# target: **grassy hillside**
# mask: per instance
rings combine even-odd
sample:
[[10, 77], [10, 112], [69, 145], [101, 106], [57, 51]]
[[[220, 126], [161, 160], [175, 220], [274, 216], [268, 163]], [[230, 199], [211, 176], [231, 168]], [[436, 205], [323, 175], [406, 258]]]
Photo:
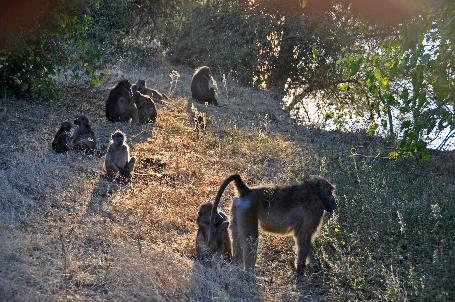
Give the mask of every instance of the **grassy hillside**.
[[[217, 300], [311, 301], [340, 300], [448, 300], [455, 295], [454, 281], [455, 237], [455, 157], [453, 153], [435, 153], [429, 161], [418, 162], [408, 159], [390, 160], [386, 158], [387, 142], [356, 133], [327, 132], [295, 125], [281, 108], [277, 97], [271, 93], [239, 87], [228, 82], [218, 83], [220, 108], [195, 104], [196, 110], [206, 113], [210, 119], [208, 130], [199, 136], [194, 132], [192, 103], [188, 99], [191, 74], [189, 69], [178, 69], [181, 78], [171, 84], [167, 74], [176, 67], [163, 66], [160, 70], [135, 72], [113, 71], [101, 88], [90, 91], [64, 81], [60, 85], [60, 99], [53, 102], [2, 100], [8, 116], [0, 120], [0, 279], [0, 299], [7, 301], [108, 301]], [[325, 221], [315, 245], [322, 267], [320, 271], [309, 270], [302, 280], [295, 280], [292, 273], [293, 239], [261, 234], [256, 278], [245, 274], [236, 266], [221, 265], [208, 269], [194, 262], [195, 217], [200, 203], [213, 199], [219, 185], [226, 175], [238, 171], [250, 184], [267, 183], [294, 183], [308, 174], [322, 174], [337, 185], [338, 211], [324, 217]], [[71, 153], [60, 155], [53, 153], [49, 145], [60, 121], [73, 119], [79, 114], [86, 114], [92, 122], [100, 150], [104, 150], [113, 131], [120, 129], [128, 134], [132, 152], [140, 161], [131, 183], [112, 182], [104, 177], [102, 157]], [[123, 76], [130, 79], [146, 78], [150, 85], [166, 92], [171, 88], [174, 101], [168, 106], [160, 107], [156, 127], [108, 123], [104, 116], [104, 102], [112, 85]], [[227, 213], [233, 190], [228, 188], [222, 203]]]

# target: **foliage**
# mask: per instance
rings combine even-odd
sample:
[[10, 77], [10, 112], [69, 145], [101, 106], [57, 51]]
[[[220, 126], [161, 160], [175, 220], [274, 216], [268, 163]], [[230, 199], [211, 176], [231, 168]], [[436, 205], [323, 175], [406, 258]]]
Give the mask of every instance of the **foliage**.
[[57, 95], [53, 80], [53, 76], [62, 71], [70, 70], [75, 77], [86, 75], [91, 86], [96, 85], [99, 79], [99, 71], [101, 58], [96, 44], [86, 36], [93, 22], [92, 18], [82, 13], [83, 7], [71, 3], [67, 6], [63, 6], [62, 12], [58, 11], [59, 5], [46, 16], [47, 20], [33, 25], [38, 28], [21, 29], [16, 32], [5, 33], [2, 37], [2, 49], [0, 49], [0, 95], [7, 96], [14, 94], [17, 98], [36, 96], [47, 99], [52, 99]]
[[[388, 127], [391, 135], [397, 134], [401, 135], [399, 146], [404, 154], [420, 154], [426, 150], [428, 135], [442, 130], [448, 127], [455, 128], [454, 104], [455, 88], [454, 44], [455, 38], [454, 33], [455, 21], [452, 16], [455, 11], [455, 4], [451, 3], [423, 16], [417, 17], [409, 23], [396, 28], [392, 34], [377, 43], [377, 47], [371, 47], [371, 44], [364, 44], [357, 53], [353, 53], [352, 49], [345, 49], [345, 56], [337, 62], [343, 73], [345, 79], [356, 79], [348, 83], [344, 83], [338, 87], [341, 93], [345, 94], [349, 93], [357, 96], [356, 101], [353, 106], [363, 107], [372, 117], [372, 125], [376, 125], [374, 129], [370, 126], [371, 134], [377, 129], [376, 121], [379, 120], [384, 129]], [[399, 133], [394, 133], [392, 114], [399, 120], [401, 128]], [[362, 102], [361, 95], [365, 101]]]

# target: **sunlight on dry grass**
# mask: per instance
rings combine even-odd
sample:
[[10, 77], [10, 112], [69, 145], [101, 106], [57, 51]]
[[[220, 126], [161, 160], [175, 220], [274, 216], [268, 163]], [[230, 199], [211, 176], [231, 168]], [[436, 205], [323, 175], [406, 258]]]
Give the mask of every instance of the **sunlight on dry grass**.
[[[282, 301], [341, 299], [370, 299], [381, 296], [381, 285], [368, 289], [380, 280], [385, 280], [388, 290], [396, 292], [398, 297], [406, 297], [405, 286], [392, 269], [375, 264], [386, 253], [398, 259], [398, 255], [375, 234], [383, 232], [393, 237], [397, 211], [407, 213], [402, 205], [425, 196], [418, 190], [395, 194], [407, 179], [403, 171], [427, 171], [437, 183], [427, 185], [429, 201], [438, 196], [443, 208], [450, 182], [438, 169], [423, 165], [417, 169], [413, 164], [384, 162], [377, 155], [384, 147], [384, 141], [369, 139], [358, 133], [344, 134], [299, 127], [293, 124], [273, 94], [231, 85], [219, 90], [229, 92], [220, 96], [219, 101], [225, 107], [213, 107], [195, 104], [197, 110], [206, 113], [210, 120], [207, 131], [198, 137], [194, 129], [189, 91], [190, 70], [180, 69], [178, 81], [169, 78], [171, 67], [164, 67], [152, 74], [145, 71], [112, 71], [102, 89], [93, 91], [68, 86], [62, 81], [60, 100], [48, 103], [4, 100], [10, 117], [2, 126], [1, 154], [10, 154], [9, 158], [0, 156], [0, 214], [0, 297], [6, 301], [154, 301], [174, 300], [207, 301], [245, 300]], [[249, 184], [297, 182], [307, 174], [325, 175], [337, 183], [340, 209], [327, 217], [316, 246], [324, 271], [317, 273], [310, 270], [301, 283], [297, 283], [292, 274], [293, 257], [293, 239], [261, 235], [256, 280], [235, 266], [218, 264], [208, 269], [195, 262], [196, 213], [200, 204], [213, 199], [220, 183], [228, 174], [241, 173]], [[101, 154], [107, 147], [111, 133], [119, 128], [127, 134], [132, 153], [139, 161], [131, 183], [111, 181], [104, 177], [102, 156], [71, 153], [59, 155], [52, 152], [49, 144], [61, 120], [72, 120], [79, 114], [86, 114], [93, 124]], [[160, 107], [156, 125], [133, 125], [108, 123], [104, 117], [104, 102], [110, 86], [124, 76], [134, 81], [144, 77], [151, 86], [168, 93], [171, 88], [173, 103]], [[227, 212], [234, 192], [228, 188], [222, 201], [222, 209]], [[367, 243], [360, 233], [381, 243], [377, 252], [374, 243]], [[349, 151], [355, 146], [362, 156], [353, 160]], [[438, 195], [437, 184], [444, 184], [444, 192]], [[427, 181], [425, 177], [420, 177], [415, 185]], [[373, 279], [365, 281], [367, 274]]]
[[[285, 300], [294, 299], [302, 294], [292, 281], [291, 264], [293, 257], [291, 239], [267, 238], [261, 246], [257, 283], [235, 266], [218, 266], [207, 270], [194, 261], [195, 218], [199, 204], [213, 198], [221, 181], [230, 173], [240, 172], [250, 181], [287, 181], [291, 179], [286, 162], [293, 160], [300, 165], [304, 153], [288, 140], [272, 135], [259, 116], [257, 122], [238, 115], [237, 120], [214, 114], [218, 109], [197, 105], [199, 110], [206, 110], [212, 120], [209, 130], [199, 138], [194, 131], [189, 102], [177, 94], [185, 95], [183, 83], [177, 83], [175, 100], [172, 104], [160, 108], [156, 127], [107, 123], [104, 118], [104, 100], [109, 90], [83, 92], [76, 88], [66, 88], [58, 102], [48, 104], [32, 103], [27, 110], [25, 104], [8, 104], [17, 114], [8, 124], [10, 134], [17, 129], [16, 136], [8, 136], [13, 154], [7, 173], [1, 175], [3, 188], [6, 194], [1, 206], [9, 225], [2, 226], [2, 242], [8, 242], [1, 250], [2, 263], [12, 263], [1, 281], [2, 295], [15, 300], [197, 300]], [[140, 160], [131, 183], [112, 182], [106, 179], [102, 167], [103, 158], [73, 153], [57, 155], [48, 147], [54, 132], [61, 120], [72, 120], [78, 113], [89, 116], [98, 139], [98, 149], [105, 150], [111, 133], [118, 128], [127, 133], [132, 153]], [[279, 269], [283, 271], [271, 279], [265, 276]], [[165, 88], [167, 81], [148, 82]], [[227, 212], [229, 198], [225, 198], [223, 209]], [[31, 125], [39, 123], [39, 128], [26, 126]], [[279, 249], [271, 253], [272, 245]], [[21, 147], [15, 139], [25, 143]], [[269, 258], [274, 261], [267, 267]], [[183, 78], [190, 79], [186, 73]]]

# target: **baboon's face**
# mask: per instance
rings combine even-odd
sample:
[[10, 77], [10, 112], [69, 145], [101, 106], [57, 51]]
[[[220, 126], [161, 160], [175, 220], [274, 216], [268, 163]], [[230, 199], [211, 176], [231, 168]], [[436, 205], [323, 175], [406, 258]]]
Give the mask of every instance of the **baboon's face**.
[[[198, 214], [197, 223], [201, 225], [201, 224], [205, 224], [209, 225], [210, 223], [210, 218], [213, 205], [210, 203], [206, 203], [202, 205], [201, 204]], [[218, 212], [215, 216], [215, 226], [217, 226], [223, 223], [226, 219], [226, 218], [223, 213]]]
[[319, 196], [323, 204], [326, 211], [331, 212], [337, 209], [337, 206], [336, 201], [333, 195], [334, 187], [328, 182], [322, 179], [319, 183]]
[[60, 130], [65, 132], [69, 132], [71, 130], [72, 126], [70, 122], [63, 122], [60, 127]]
[[83, 116], [79, 116], [74, 122], [75, 125], [83, 126], [87, 126], [89, 125], [89, 121], [87, 117]]
[[123, 144], [125, 140], [125, 136], [120, 132], [117, 132], [112, 135], [112, 139], [114, 143], [115, 144], [120, 146], [123, 145]]

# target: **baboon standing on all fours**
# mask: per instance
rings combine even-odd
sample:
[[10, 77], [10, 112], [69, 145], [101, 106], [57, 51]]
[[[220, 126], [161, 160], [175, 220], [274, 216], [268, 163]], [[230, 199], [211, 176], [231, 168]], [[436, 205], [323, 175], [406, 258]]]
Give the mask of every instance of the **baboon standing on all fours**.
[[109, 121], [116, 122], [131, 122], [129, 121], [138, 122], [138, 111], [136, 106], [132, 99], [131, 84], [128, 80], [122, 80], [112, 89], [106, 102], [105, 113], [106, 111], [106, 117]]
[[211, 76], [210, 68], [206, 66], [202, 66], [195, 71], [192, 78], [191, 87], [191, 91], [193, 99], [203, 103], [207, 102], [208, 104], [219, 105], [215, 97], [215, 92], [213, 88], [214, 87], [210, 87], [210, 83], [212, 79]]
[[136, 90], [133, 94], [133, 100], [137, 106], [139, 118], [139, 122], [142, 124], [150, 123], [150, 122], [154, 123], [156, 122], [157, 112], [156, 107], [151, 97], [144, 95], [140, 92]]
[[52, 147], [54, 151], [58, 153], [62, 153], [68, 151], [69, 151], [71, 142], [71, 135], [70, 130], [71, 132], [72, 124], [69, 122], [63, 122], [60, 127], [56, 134], [52, 143]]
[[297, 249], [296, 273], [300, 274], [304, 271], [307, 257], [312, 248], [312, 238], [321, 223], [324, 210], [330, 212], [338, 208], [333, 194], [334, 186], [321, 177], [308, 177], [300, 185], [260, 187], [248, 188], [237, 173], [228, 177], [221, 185], [217, 194], [212, 211], [210, 224], [211, 228], [210, 235], [212, 240], [216, 239], [216, 232], [215, 223], [219, 201], [225, 189], [233, 180], [240, 196], [234, 199], [231, 208], [231, 225], [233, 245], [233, 260], [243, 264], [245, 269], [254, 270], [257, 254], [259, 224], [264, 231], [285, 235], [290, 234], [294, 236]]
[[232, 257], [231, 242], [228, 231], [229, 222], [227, 220], [227, 216], [223, 213], [217, 211], [214, 220], [214, 225], [215, 229], [213, 235], [213, 239], [209, 241], [210, 233], [210, 221], [213, 204], [211, 203], [204, 203], [199, 208], [197, 221], [198, 229], [196, 239], [196, 249], [197, 257], [201, 262], [206, 262], [216, 255], [222, 256], [226, 261], [230, 261]]
[[109, 146], [105, 159], [105, 167], [107, 174], [111, 177], [115, 177], [119, 173], [126, 178], [130, 178], [134, 168], [136, 160], [135, 157], [130, 157], [129, 147], [126, 143], [126, 134], [118, 130], [111, 136], [112, 140]]
[[96, 138], [94, 133], [91, 128], [88, 118], [84, 116], [80, 116], [73, 122], [77, 126], [72, 136], [70, 145], [73, 149], [83, 151], [93, 151], [96, 147]]

